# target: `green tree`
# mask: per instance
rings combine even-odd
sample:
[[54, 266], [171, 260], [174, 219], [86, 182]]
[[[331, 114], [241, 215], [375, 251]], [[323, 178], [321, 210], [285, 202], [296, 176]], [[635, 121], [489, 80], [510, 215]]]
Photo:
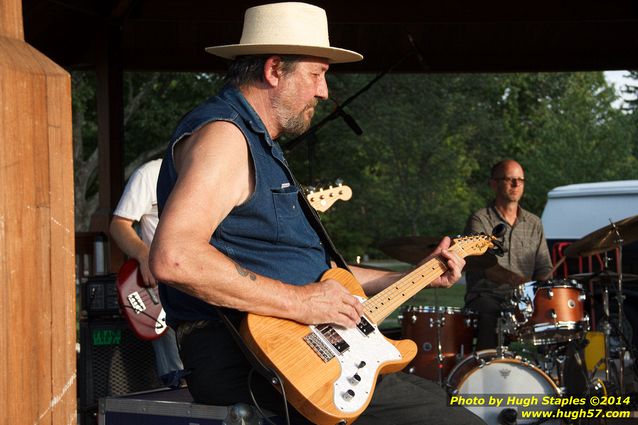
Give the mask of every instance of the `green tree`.
[[503, 104], [504, 117], [510, 137], [503, 153], [520, 161], [526, 169], [527, 184], [524, 205], [537, 214], [541, 213], [545, 203], [547, 191], [559, 185], [588, 182], [636, 178], [636, 160], [629, 140], [625, 118], [622, 112], [611, 106], [616, 97], [613, 89], [605, 82], [602, 72], [587, 73], [531, 74], [516, 75], [509, 79], [509, 93]]
[[[208, 97], [216, 93], [221, 84], [221, 78], [215, 74], [189, 73], [131, 73], [124, 74], [124, 147], [125, 175], [127, 179], [134, 169], [152, 158], [160, 156], [166, 147], [174, 126], [182, 115]], [[98, 154], [97, 145], [96, 100], [96, 83], [94, 73], [73, 71], [72, 75], [73, 93], [73, 125], [76, 231], [87, 230], [91, 216], [97, 207], [98, 182], [97, 177]]]
[[[305, 175], [304, 168], [312, 166], [314, 179], [326, 181], [339, 177], [353, 187], [354, 197], [346, 204], [337, 206], [323, 217], [338, 246], [351, 258], [366, 253], [378, 255], [374, 248], [382, 240], [405, 235], [429, 235], [456, 234], [463, 229], [468, 210], [481, 202], [467, 182], [479, 165], [472, 146], [490, 138], [502, 131], [493, 117], [493, 102], [485, 98], [499, 98], [498, 87], [491, 76], [422, 75], [388, 75], [347, 107], [365, 132], [358, 138], [340, 119], [326, 126], [317, 133], [317, 141], [307, 140], [313, 147], [309, 155], [306, 147], [295, 153], [292, 162], [299, 175]], [[344, 100], [373, 77], [366, 75], [350, 75], [339, 74], [331, 77], [331, 97]], [[318, 119], [331, 111], [332, 106], [326, 110], [321, 110]]]

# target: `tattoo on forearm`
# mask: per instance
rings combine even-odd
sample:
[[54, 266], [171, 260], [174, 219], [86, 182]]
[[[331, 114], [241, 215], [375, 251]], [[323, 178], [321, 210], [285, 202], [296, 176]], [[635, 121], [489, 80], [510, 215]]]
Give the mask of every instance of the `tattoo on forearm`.
[[247, 276], [250, 280], [255, 281], [256, 279], [256, 274], [246, 269], [239, 265], [240, 264], [235, 263], [235, 266], [238, 272], [241, 276], [245, 277]]

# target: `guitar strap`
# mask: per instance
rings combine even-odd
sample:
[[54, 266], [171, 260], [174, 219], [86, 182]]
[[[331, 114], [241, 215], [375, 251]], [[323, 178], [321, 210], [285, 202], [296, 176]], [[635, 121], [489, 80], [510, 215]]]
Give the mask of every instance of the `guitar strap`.
[[350, 270], [348, 265], [342, 256], [337, 250], [334, 244], [328, 234], [320, 219], [318, 212], [312, 207], [307, 198], [302, 192], [302, 187], [291, 172], [291, 176], [295, 185], [299, 188], [298, 196], [300, 204], [304, 212], [306, 217], [315, 231], [319, 236], [324, 247], [327, 251], [331, 259], [336, 263], [338, 267], [351, 271]]

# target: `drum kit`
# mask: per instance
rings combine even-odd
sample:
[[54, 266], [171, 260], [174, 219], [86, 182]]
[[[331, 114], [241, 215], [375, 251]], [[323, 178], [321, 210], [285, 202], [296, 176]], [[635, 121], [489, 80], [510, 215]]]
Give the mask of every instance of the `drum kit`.
[[[437, 382], [451, 395], [532, 394], [562, 397], [572, 395], [624, 394], [625, 363], [635, 358], [635, 350], [623, 335], [623, 300], [623, 281], [638, 280], [638, 276], [622, 274], [622, 243], [638, 241], [638, 216], [603, 227], [569, 246], [564, 255], [574, 258], [602, 254], [605, 259], [603, 272], [570, 275], [566, 278], [527, 282], [514, 289], [511, 299], [505, 304], [496, 330], [499, 342], [496, 348], [475, 352], [473, 348], [477, 327], [477, 314], [471, 310], [453, 307], [429, 306], [404, 306], [399, 319], [403, 337], [414, 340], [420, 350], [406, 371]], [[425, 256], [436, 243], [430, 238], [409, 237], [389, 241], [379, 247], [388, 255], [399, 260], [414, 263]], [[484, 407], [472, 410], [489, 424], [509, 423], [503, 418], [504, 408]], [[601, 302], [593, 299], [592, 285], [596, 285], [602, 297], [602, 311], [596, 329], [592, 329], [588, 312]], [[467, 262], [466, 267], [486, 268], [494, 266], [497, 260], [484, 255]], [[618, 273], [607, 271], [607, 251], [617, 251]], [[611, 314], [610, 290], [616, 294], [618, 316], [614, 319]], [[402, 241], [410, 244], [401, 246]]]

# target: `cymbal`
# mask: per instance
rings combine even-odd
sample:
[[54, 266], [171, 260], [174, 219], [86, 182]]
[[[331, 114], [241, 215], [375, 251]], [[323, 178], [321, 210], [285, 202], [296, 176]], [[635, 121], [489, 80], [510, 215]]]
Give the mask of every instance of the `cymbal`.
[[[597, 281], [601, 281], [618, 282], [618, 273], [611, 271], [602, 271], [604, 272], [588, 273], [582, 273], [569, 275], [568, 278], [577, 280], [582, 281], [587, 281], [592, 280]], [[638, 281], [638, 275], [633, 274], [623, 273], [623, 282], [627, 282]]]
[[390, 239], [379, 243], [378, 248], [385, 254], [397, 260], [413, 264], [417, 264], [419, 262], [433, 251], [439, 243], [441, 238], [422, 236], [407, 236]]
[[[587, 235], [567, 247], [564, 252], [565, 256], [572, 257], [590, 256], [615, 249], [618, 245], [616, 241], [617, 237], [616, 233], [612, 225], [610, 224]], [[614, 223], [623, 241], [624, 245], [638, 240], [638, 215], [615, 222]]]

